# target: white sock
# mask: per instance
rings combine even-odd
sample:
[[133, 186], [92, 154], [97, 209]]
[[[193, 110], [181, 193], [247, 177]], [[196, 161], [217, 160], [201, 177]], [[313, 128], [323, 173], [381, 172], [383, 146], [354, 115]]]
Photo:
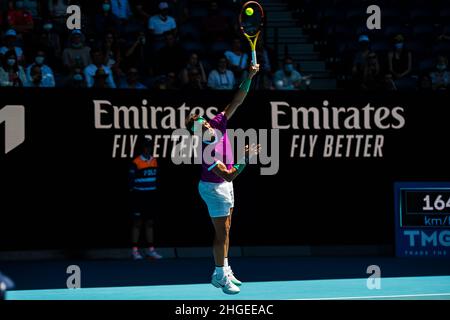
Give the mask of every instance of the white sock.
[[225, 268], [229, 267], [228, 260], [228, 258], [225, 258], [224, 261], [224, 267], [227, 267]]
[[217, 278], [221, 279], [222, 278], [224, 277], [225, 271], [225, 267], [217, 267], [216, 265], [215, 269]]

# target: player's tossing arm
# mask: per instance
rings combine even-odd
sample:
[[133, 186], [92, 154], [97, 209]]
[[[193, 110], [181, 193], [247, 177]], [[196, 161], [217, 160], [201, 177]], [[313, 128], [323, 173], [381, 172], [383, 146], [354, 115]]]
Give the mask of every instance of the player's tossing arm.
[[254, 77], [259, 70], [259, 64], [256, 65], [252, 66], [251, 65], [249, 72], [248, 77], [244, 80], [240, 86], [238, 91], [235, 95], [233, 99], [230, 104], [226, 107], [224, 111], [227, 118], [228, 119], [230, 119], [239, 106], [242, 104], [245, 99], [250, 88], [252, 78]]
[[247, 144], [245, 151], [244, 163], [240, 163], [236, 164], [229, 170], [226, 165], [220, 161], [218, 161], [211, 167], [211, 171], [215, 173], [218, 176], [224, 179], [225, 181], [230, 182], [234, 180], [245, 168], [249, 162], [251, 158], [259, 153], [261, 149], [261, 145], [252, 145], [250, 148]]

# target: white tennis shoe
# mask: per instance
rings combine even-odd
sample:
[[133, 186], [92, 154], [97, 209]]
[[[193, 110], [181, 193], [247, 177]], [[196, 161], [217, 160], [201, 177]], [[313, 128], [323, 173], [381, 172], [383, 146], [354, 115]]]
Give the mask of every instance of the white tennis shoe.
[[225, 268], [225, 272], [228, 277], [232, 283], [236, 285], [237, 286], [241, 286], [242, 284], [242, 282], [236, 278], [230, 266], [226, 267]]
[[222, 288], [222, 291], [226, 294], [230, 294], [230, 295], [234, 294], [238, 294], [240, 291], [239, 287], [238, 287], [233, 283], [228, 275], [224, 275], [222, 278], [218, 278], [216, 273], [215, 272], [212, 276], [212, 280], [211, 281], [212, 285], [218, 288]]

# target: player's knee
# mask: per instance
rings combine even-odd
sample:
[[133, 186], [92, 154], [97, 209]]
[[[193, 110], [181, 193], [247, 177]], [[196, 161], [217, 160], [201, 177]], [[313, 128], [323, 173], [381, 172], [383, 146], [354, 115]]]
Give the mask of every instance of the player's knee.
[[220, 242], [225, 242], [228, 237], [229, 233], [229, 228], [225, 227], [227, 226], [222, 226], [224, 227], [219, 228], [216, 230], [216, 234], [215, 236], [217, 241]]

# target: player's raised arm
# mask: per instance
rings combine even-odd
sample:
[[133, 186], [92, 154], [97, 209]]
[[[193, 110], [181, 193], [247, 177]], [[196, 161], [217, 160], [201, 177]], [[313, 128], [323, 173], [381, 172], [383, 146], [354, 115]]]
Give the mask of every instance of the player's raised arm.
[[242, 104], [245, 99], [250, 88], [251, 83], [252, 79], [256, 74], [259, 70], [259, 66], [258, 64], [256, 65], [252, 65], [250, 68], [248, 76], [242, 83], [239, 88], [238, 92], [235, 95], [233, 99], [230, 104], [226, 107], [224, 111], [227, 118], [230, 119], [239, 106]]

